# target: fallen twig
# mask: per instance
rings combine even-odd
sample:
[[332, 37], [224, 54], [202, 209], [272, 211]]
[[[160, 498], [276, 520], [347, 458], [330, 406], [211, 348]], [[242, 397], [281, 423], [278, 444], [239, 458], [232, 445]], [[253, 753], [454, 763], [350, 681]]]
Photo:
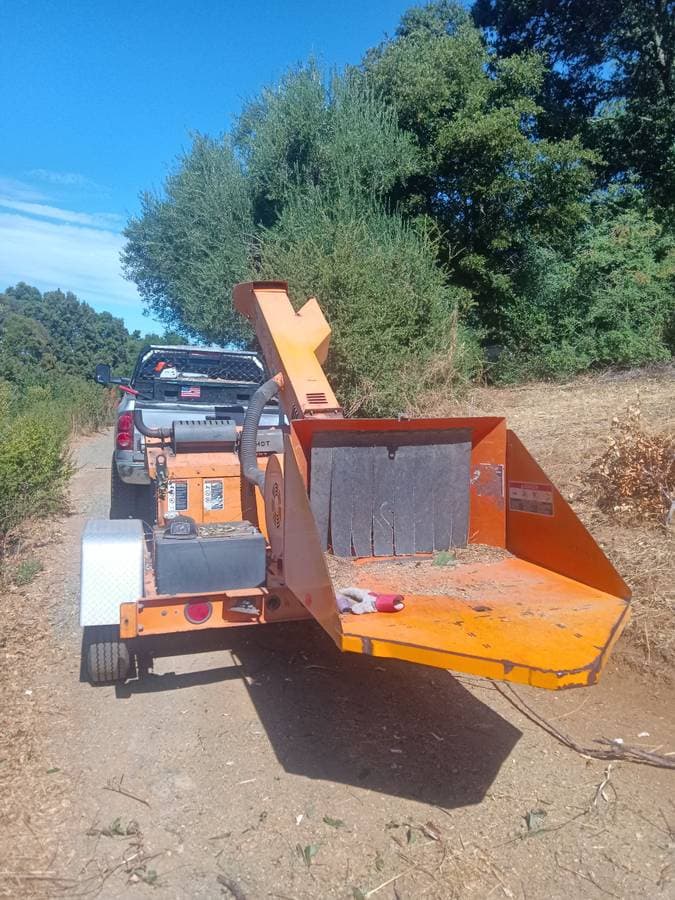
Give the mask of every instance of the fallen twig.
[[510, 684], [507, 691], [504, 686], [495, 683], [494, 688], [513, 706], [523, 715], [561, 743], [583, 756], [597, 759], [623, 761], [649, 765], [661, 768], [675, 769], [675, 759], [671, 759], [665, 754], [661, 754], [622, 744], [603, 738], [596, 739], [596, 743], [608, 745], [611, 749], [588, 748], [581, 745], [568, 735], [558, 729], [527, 703], [515, 690]]
[[150, 802], [131, 793], [122, 788], [123, 775], [116, 784], [114, 779], [110, 779], [103, 789], [113, 792], [116, 792], [140, 803], [150, 808]]
[[364, 897], [369, 898], [378, 892], [383, 888], [389, 885], [408, 874], [417, 868], [417, 866], [413, 865], [404, 871], [390, 878], [376, 887], [366, 892]]
[[[593, 806], [597, 806], [598, 801], [601, 797], [605, 802], [609, 802], [607, 795], [605, 793], [605, 789], [610, 783], [610, 779], [612, 766], [610, 762], [605, 770], [603, 778], [597, 787], [593, 802]], [[611, 786], [616, 798], [616, 790], [612, 784]]]
[[574, 875], [587, 881], [592, 884], [603, 893], [618, 900], [620, 900], [618, 895], [605, 888], [596, 881], [589, 873], [585, 873], [580, 870], [576, 870], [561, 864], [557, 852], [554, 854], [556, 863], [561, 870], [566, 871]]
[[219, 873], [216, 877], [217, 882], [225, 887], [236, 900], [247, 900], [246, 895], [234, 879]]

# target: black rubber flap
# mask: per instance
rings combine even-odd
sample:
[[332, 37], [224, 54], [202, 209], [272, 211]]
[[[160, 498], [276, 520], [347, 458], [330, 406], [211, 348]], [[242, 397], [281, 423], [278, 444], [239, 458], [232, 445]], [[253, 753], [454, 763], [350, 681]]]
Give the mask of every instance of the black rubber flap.
[[471, 436], [469, 429], [390, 432], [321, 432], [315, 435], [311, 454], [310, 499], [323, 547], [342, 557], [405, 555], [466, 545], [468, 536]]

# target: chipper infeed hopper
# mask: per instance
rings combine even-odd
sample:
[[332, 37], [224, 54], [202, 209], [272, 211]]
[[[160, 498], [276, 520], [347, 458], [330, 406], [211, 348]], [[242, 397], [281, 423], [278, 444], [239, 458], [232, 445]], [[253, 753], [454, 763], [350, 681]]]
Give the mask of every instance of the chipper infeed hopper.
[[[322, 371], [330, 331], [314, 299], [296, 314], [290, 305], [285, 284], [247, 284], [235, 289], [235, 305], [252, 323], [271, 371], [280, 373], [280, 396], [291, 421], [282, 455], [271, 457], [264, 482], [271, 564], [283, 575], [285, 584], [342, 649], [551, 688], [594, 684], [627, 619], [630, 591], [578, 518], [502, 417], [485, 417], [403, 420], [344, 419]], [[368, 590], [404, 595], [405, 609], [394, 614], [339, 615], [325, 551], [339, 557], [359, 559], [347, 577]], [[469, 544], [505, 551], [502, 559], [458, 566], [436, 566], [422, 556]], [[415, 592], [405, 589], [411, 563], [415, 570]]]
[[[284, 282], [238, 284], [234, 292], [235, 307], [251, 321], [272, 378], [258, 389], [229, 463], [239, 477], [237, 508], [226, 515], [252, 523], [264, 537], [264, 576], [257, 584], [197, 593], [182, 589], [178, 597], [158, 593], [152, 578], [145, 578], [145, 596], [120, 604], [121, 639], [138, 639], [147, 634], [314, 617], [340, 649], [554, 689], [595, 683], [628, 618], [630, 591], [562, 496], [501, 417], [418, 419], [345, 419], [323, 371], [331, 332], [314, 298], [294, 312]], [[149, 472], [155, 477], [160, 450], [164, 480], [215, 471], [217, 454], [185, 454], [147, 439]], [[349, 587], [403, 597], [403, 610], [356, 615], [338, 610], [336, 591]], [[289, 424], [283, 427], [277, 452], [256, 452], [257, 412], [276, 395]], [[195, 599], [217, 610], [208, 621], [188, 622], [175, 611]], [[255, 604], [253, 619], [237, 612], [242, 596]]]

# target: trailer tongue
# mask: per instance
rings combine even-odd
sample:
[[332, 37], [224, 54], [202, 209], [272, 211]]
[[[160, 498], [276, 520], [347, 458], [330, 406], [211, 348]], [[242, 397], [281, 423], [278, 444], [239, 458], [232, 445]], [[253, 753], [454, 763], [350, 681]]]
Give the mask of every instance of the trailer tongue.
[[[157, 488], [158, 526], [148, 542], [139, 527], [129, 540], [123, 556], [103, 552], [100, 533], [84, 535], [82, 619], [90, 678], [96, 683], [126, 676], [127, 671], [96, 663], [107, 657], [132, 661], [134, 651], [147, 636], [314, 617], [342, 650], [397, 659], [552, 689], [595, 683], [628, 618], [630, 591], [580, 521], [506, 423], [499, 417], [399, 420], [345, 419], [322, 369], [331, 332], [314, 298], [296, 314], [281, 281], [237, 285], [233, 301], [253, 326], [273, 377], [252, 399], [243, 427], [178, 423], [165, 434], [146, 437], [146, 467]], [[337, 609], [336, 590], [346, 588], [343, 580], [372, 592], [404, 595], [404, 608], [398, 612], [357, 615]], [[261, 434], [257, 429], [259, 412], [277, 395], [290, 424]], [[451, 548], [474, 547], [473, 560], [458, 565]], [[92, 578], [94, 567], [107, 595], [103, 613]], [[331, 557], [349, 560], [332, 580], [328, 561]], [[146, 563], [138, 578], [138, 541]]]

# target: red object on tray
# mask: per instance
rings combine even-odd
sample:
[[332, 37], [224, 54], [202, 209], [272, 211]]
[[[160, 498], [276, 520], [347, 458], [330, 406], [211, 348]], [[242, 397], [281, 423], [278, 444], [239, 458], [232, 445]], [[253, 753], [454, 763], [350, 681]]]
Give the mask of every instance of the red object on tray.
[[394, 594], [382, 594], [371, 592], [375, 598], [375, 605], [378, 612], [398, 612], [404, 608], [403, 597], [402, 595]]

